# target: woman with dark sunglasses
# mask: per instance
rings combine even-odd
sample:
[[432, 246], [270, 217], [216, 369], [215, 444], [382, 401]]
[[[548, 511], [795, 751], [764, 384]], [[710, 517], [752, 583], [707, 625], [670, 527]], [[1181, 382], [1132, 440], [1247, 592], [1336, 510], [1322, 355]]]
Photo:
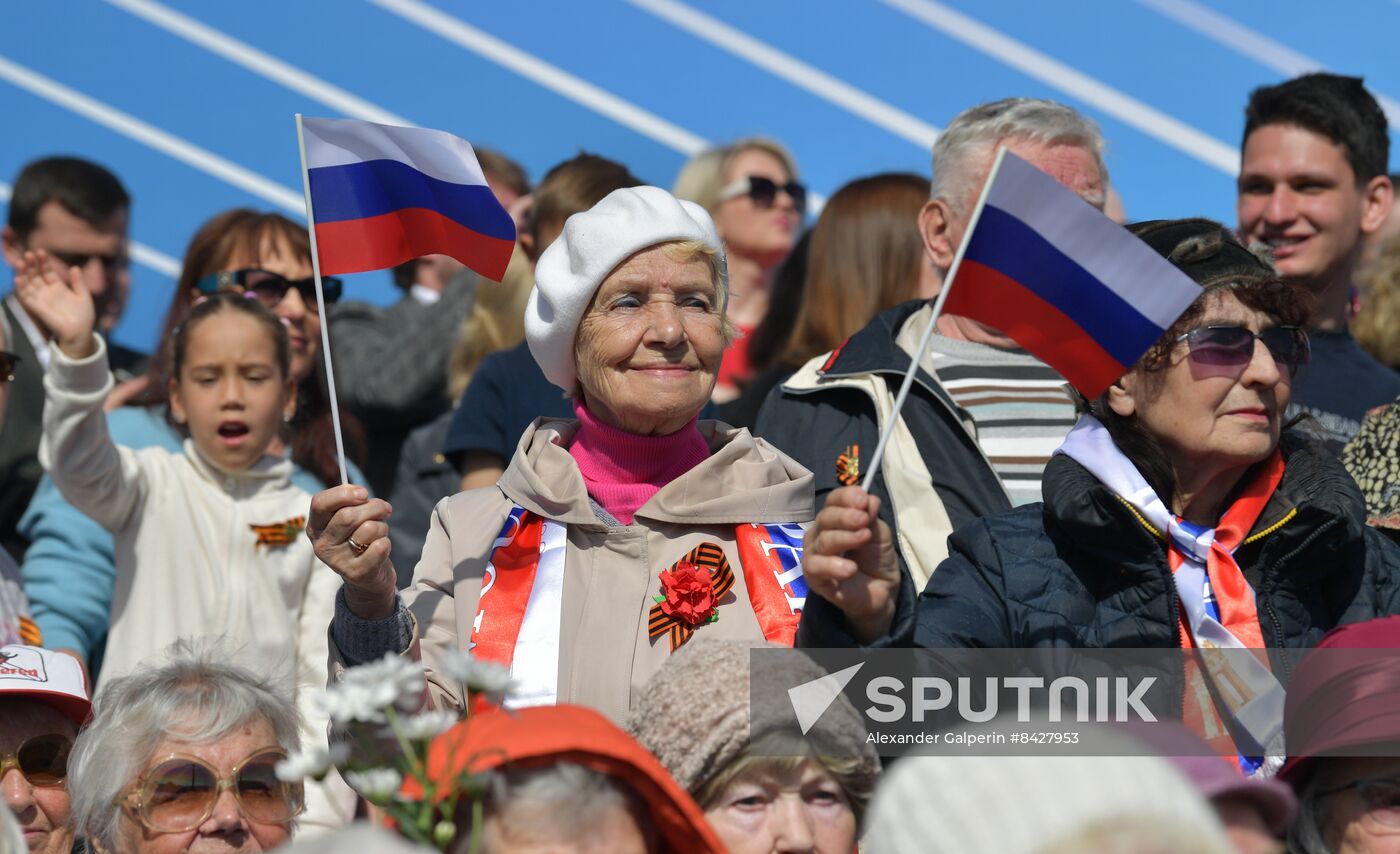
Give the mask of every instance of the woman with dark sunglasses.
[[968, 523], [949, 539], [950, 557], [939, 565], [918, 601], [870, 498], [856, 487], [834, 491], [808, 535], [804, 567], [811, 592], [798, 643], [815, 646], [880, 640], [930, 647], [1309, 647], [1336, 625], [1400, 612], [1400, 548], [1366, 526], [1366, 509], [1355, 483], [1325, 447], [1284, 419], [1295, 374], [1307, 369], [1306, 299], [1216, 222], [1196, 219], [1139, 223], [1129, 229], [1202, 286], [1201, 296], [1138, 362], [1099, 398], [1083, 404], [1083, 416], [1046, 468], [1042, 502]]
[[68, 765], [74, 824], [85, 835], [92, 849], [103, 854], [162, 854], [189, 851], [259, 852], [274, 849], [289, 840], [305, 807], [302, 784], [279, 781], [274, 766], [300, 748], [304, 726], [294, 706], [282, 693], [277, 667], [258, 661], [257, 670], [230, 662], [230, 650], [181, 644], [172, 646], [168, 660], [105, 684], [94, 699], [92, 719], [76, 741]]
[[747, 356], [747, 336], [767, 315], [771, 277], [797, 241], [805, 216], [807, 191], [798, 178], [796, 165], [790, 153], [776, 141], [751, 137], [701, 152], [684, 166], [675, 183], [674, 195], [701, 204], [711, 215], [725, 246], [730, 273], [731, 299], [727, 312], [731, 323], [743, 334], [726, 352], [713, 396], [716, 403], [736, 398], [752, 373]]

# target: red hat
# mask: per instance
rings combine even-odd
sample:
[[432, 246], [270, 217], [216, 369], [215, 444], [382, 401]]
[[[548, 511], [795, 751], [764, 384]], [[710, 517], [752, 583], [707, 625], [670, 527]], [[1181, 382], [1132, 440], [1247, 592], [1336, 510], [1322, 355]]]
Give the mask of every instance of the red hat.
[[1315, 758], [1329, 754], [1358, 755], [1357, 748], [1400, 741], [1400, 656], [1400, 615], [1340, 626], [1328, 633], [1300, 663], [1288, 686], [1285, 713], [1285, 740], [1290, 757], [1278, 774], [1296, 788], [1305, 780]]
[[[577, 764], [621, 780], [642, 798], [668, 849], [681, 854], [707, 854], [726, 851], [697, 805], [649, 752], [599, 713], [581, 706], [559, 705], [477, 714], [437, 737], [429, 747], [426, 773], [431, 781], [442, 784], [437, 791], [438, 800], [448, 797], [450, 782], [464, 773], [475, 774], [509, 765], [511, 769], [539, 768], [558, 763]], [[400, 794], [414, 800], [423, 797], [422, 786], [410, 776], [403, 784]]]
[[7, 698], [26, 697], [52, 706], [80, 726], [86, 722], [91, 712], [91, 700], [85, 671], [81, 662], [71, 655], [34, 646], [15, 644], [0, 647], [0, 702]]

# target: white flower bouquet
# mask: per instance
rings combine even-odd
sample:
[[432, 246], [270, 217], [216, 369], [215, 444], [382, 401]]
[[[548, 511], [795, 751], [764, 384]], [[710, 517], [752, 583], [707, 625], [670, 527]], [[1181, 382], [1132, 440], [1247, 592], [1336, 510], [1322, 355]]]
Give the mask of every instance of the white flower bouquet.
[[[289, 757], [277, 766], [278, 776], [287, 781], [322, 780], [333, 767], [339, 770], [346, 782], [366, 799], [385, 811], [401, 835], [419, 844], [446, 851], [458, 834], [454, 818], [460, 805], [470, 802], [472, 810], [471, 837], [466, 851], [478, 851], [483, 815], [484, 782], [478, 775], [462, 774], [446, 783], [432, 780], [427, 772], [428, 748], [435, 738], [467, 718], [469, 709], [480, 700], [500, 704], [513, 688], [508, 668], [458, 652], [441, 663], [440, 678], [457, 683], [467, 701], [463, 711], [427, 711], [411, 715], [407, 711], [421, 707], [426, 678], [421, 664], [391, 653], [378, 661], [347, 669], [342, 680], [326, 690], [321, 703], [331, 719], [341, 729], [372, 728], [372, 732], [390, 739], [395, 749], [371, 762], [356, 756], [347, 743], [312, 748]], [[401, 794], [405, 779], [416, 779], [422, 798], [410, 798]]]

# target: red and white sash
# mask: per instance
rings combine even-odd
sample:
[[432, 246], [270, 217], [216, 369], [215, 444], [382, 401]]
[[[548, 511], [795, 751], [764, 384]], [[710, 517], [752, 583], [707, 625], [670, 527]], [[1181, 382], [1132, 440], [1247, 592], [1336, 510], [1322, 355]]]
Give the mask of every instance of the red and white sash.
[[[565, 526], [517, 507], [511, 510], [495, 542], [486, 568], [468, 649], [476, 657], [508, 666], [517, 686], [505, 704], [508, 709], [557, 703], [562, 595], [567, 537]], [[766, 640], [791, 647], [808, 590], [801, 572], [803, 528], [796, 524], [744, 524], [736, 525], [736, 540], [749, 600]]]
[[505, 704], [509, 708], [555, 704], [557, 697], [560, 615], [567, 536], [564, 525], [530, 514], [519, 506], [513, 508], [495, 542], [486, 569], [468, 649], [476, 657], [509, 666], [515, 687]]

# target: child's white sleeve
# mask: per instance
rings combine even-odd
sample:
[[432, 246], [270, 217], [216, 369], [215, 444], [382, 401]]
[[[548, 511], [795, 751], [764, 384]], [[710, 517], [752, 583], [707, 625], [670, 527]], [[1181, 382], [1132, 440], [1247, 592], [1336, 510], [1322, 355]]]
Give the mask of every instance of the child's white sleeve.
[[57, 346], [51, 347], [51, 361], [44, 379], [46, 395], [39, 458], [67, 502], [111, 532], [124, 528], [144, 504], [147, 478], [135, 451], [115, 445], [109, 434], [103, 405], [113, 386], [105, 342], [98, 336], [97, 351], [85, 359], [70, 359]]

